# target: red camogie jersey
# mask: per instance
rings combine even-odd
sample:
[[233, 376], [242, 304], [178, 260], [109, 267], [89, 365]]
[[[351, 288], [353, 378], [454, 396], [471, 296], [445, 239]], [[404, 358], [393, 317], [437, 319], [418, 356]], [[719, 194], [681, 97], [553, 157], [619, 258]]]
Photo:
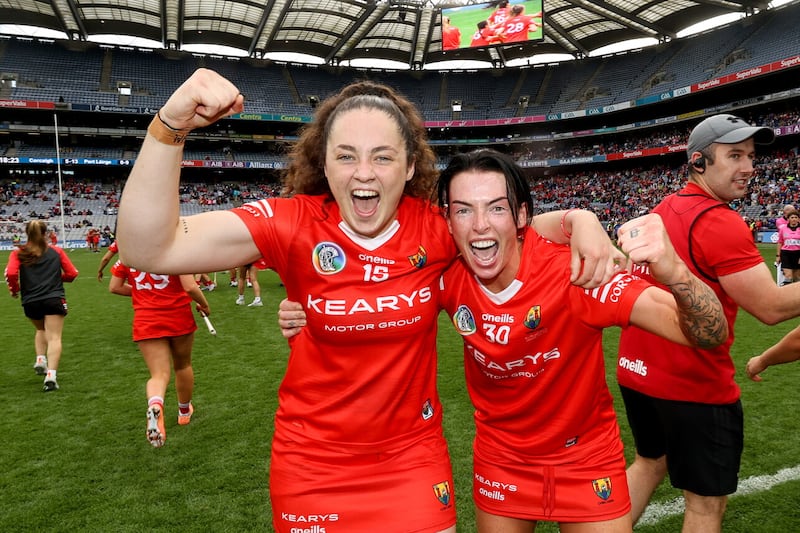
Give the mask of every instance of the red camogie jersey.
[[477, 31], [473, 34], [471, 41], [470, 46], [475, 47], [482, 46], [486, 46], [494, 43], [498, 41], [493, 30], [487, 27]]
[[376, 238], [362, 238], [351, 231], [342, 221], [337, 205], [329, 195], [298, 195], [292, 198], [270, 198], [247, 204], [233, 210], [247, 225], [268, 267], [280, 274], [290, 300], [303, 303], [308, 325], [290, 341], [291, 351], [286, 374], [279, 390], [279, 405], [276, 417], [276, 432], [297, 442], [335, 445], [339, 450], [380, 451], [418, 437], [441, 431], [441, 407], [436, 386], [436, 337], [439, 308], [438, 279], [456, 255], [444, 218], [428, 202], [408, 197], [402, 199], [394, 225]]
[[508, 462], [523, 462], [547, 465], [596, 460], [599, 454], [622, 453], [622, 445], [612, 399], [606, 383], [602, 345], [603, 329], [610, 326], [627, 326], [634, 301], [650, 284], [628, 274], [618, 274], [606, 285], [593, 290], [585, 290], [570, 283], [570, 251], [568, 246], [548, 242], [528, 227], [525, 237], [520, 268], [516, 279], [504, 292], [492, 294], [479, 284], [464, 262], [459, 259], [443, 276], [443, 303], [458, 332], [463, 336], [466, 382], [475, 410], [476, 436], [474, 453]]
[[519, 15], [507, 20], [504, 25], [504, 29], [503, 34], [504, 36], [503, 43], [516, 42], [520, 42], [528, 40], [528, 33], [534, 17], [526, 15]]
[[179, 336], [194, 332], [197, 328], [192, 311], [192, 299], [183, 288], [179, 276], [154, 274], [139, 271], [116, 261], [111, 270], [111, 274], [118, 278], [126, 279], [132, 290], [131, 297], [134, 311], [133, 330], [133, 340], [137, 341], [156, 338]]
[[447, 50], [457, 49], [460, 45], [461, 38], [461, 34], [459, 28], [455, 27], [451, 27], [448, 31], [443, 31], [442, 40], [442, 49]]
[[[719, 282], [719, 277], [743, 271], [762, 263], [763, 259], [755, 245], [750, 230], [740, 216], [726, 204], [711, 197], [696, 184], [689, 183], [685, 188], [666, 197], [653, 211], [661, 216], [675, 250], [696, 276], [712, 287], [721, 302], [728, 322], [729, 336], [724, 344], [712, 349], [698, 349], [677, 344], [634, 327], [624, 329], [620, 339], [617, 375], [619, 384], [656, 398], [714, 404], [728, 404], [736, 401], [740, 395], [740, 390], [734, 379], [735, 368], [730, 355], [738, 304], [724, 292]], [[636, 269], [636, 273], [656, 283], [646, 270]]]
[[116, 254], [119, 252], [118, 247], [117, 241], [115, 239], [115, 241], [111, 243], [112, 244], [108, 247], [108, 251], [113, 252], [111, 253]]
[[498, 8], [490, 15], [488, 19], [488, 23], [492, 26], [500, 26], [509, 18], [510, 8]]

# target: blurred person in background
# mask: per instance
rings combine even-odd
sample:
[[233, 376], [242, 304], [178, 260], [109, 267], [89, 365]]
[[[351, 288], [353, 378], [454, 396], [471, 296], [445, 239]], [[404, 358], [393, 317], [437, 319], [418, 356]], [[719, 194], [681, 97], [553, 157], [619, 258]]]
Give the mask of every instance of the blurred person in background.
[[192, 351], [195, 332], [197, 328], [191, 305], [193, 300], [198, 312], [210, 315], [209, 304], [193, 275], [165, 275], [153, 274], [132, 269], [117, 260], [111, 270], [112, 276], [109, 283], [109, 291], [118, 295], [131, 297], [134, 311], [133, 326], [133, 339], [140, 351], [150, 373], [146, 386], [147, 407], [146, 414], [146, 436], [151, 445], [158, 448], [164, 445], [166, 440], [166, 426], [164, 418], [165, 395], [171, 379], [171, 371], [175, 370], [175, 386], [178, 402], [178, 425], [188, 425], [194, 412], [192, 401], [194, 386], [194, 373], [192, 365]]
[[64, 322], [68, 309], [63, 282], [73, 282], [78, 277], [78, 271], [63, 250], [57, 246], [48, 243], [46, 222], [34, 219], [26, 224], [27, 242], [14, 249], [9, 256], [9, 261], [5, 269], [5, 277], [11, 296], [15, 298], [21, 294], [21, 301], [25, 315], [32, 323], [36, 329], [34, 343], [36, 354], [34, 369], [37, 374], [45, 376], [43, 388], [45, 392], [57, 390], [59, 386], [57, 380], [57, 373], [62, 353], [62, 335]]
[[783, 276], [783, 285], [800, 281], [800, 214], [795, 210], [790, 210], [784, 214], [786, 220], [785, 224], [778, 225], [778, 237], [776, 259], [780, 264]]
[[118, 247], [116, 239], [109, 247], [101, 259], [98, 269], [97, 274], [97, 278], [98, 282], [102, 282], [104, 274], [104, 270], [107, 265], [113, 258], [118, 252]]
[[[216, 284], [212, 278], [208, 273], [201, 273], [195, 275], [196, 282], [202, 291], [206, 291], [211, 292], [216, 289]], [[215, 275], [216, 278], [216, 272]]]
[[442, 50], [452, 50], [460, 47], [461, 35], [460, 30], [458, 27], [451, 25], [450, 18], [447, 16], [442, 16]]
[[[261, 299], [261, 287], [258, 278], [259, 265], [265, 268], [264, 262], [260, 260], [256, 263], [251, 263], [237, 268], [238, 278], [237, 289], [238, 293], [236, 305], [246, 305], [249, 307], [260, 307], [264, 305]], [[250, 304], [246, 304], [244, 293], [246, 287], [254, 290], [254, 299]]]

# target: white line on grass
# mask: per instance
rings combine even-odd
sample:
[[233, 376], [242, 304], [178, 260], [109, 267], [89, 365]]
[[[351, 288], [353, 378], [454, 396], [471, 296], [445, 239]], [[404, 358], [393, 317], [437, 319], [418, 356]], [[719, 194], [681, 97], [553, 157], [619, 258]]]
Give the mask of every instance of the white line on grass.
[[[800, 479], [800, 465], [794, 467], [782, 469], [772, 475], [753, 476], [738, 482], [738, 491], [730, 497], [736, 497], [768, 490], [775, 486], [785, 482]], [[683, 498], [678, 498], [662, 503], [651, 503], [645, 510], [637, 525], [653, 525], [670, 516], [682, 514], [684, 510], [684, 503]]]

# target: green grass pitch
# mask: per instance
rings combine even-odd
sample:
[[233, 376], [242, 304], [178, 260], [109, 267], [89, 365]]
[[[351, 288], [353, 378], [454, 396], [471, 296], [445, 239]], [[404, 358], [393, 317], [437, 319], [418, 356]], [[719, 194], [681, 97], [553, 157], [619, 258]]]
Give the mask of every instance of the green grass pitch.
[[[229, 287], [226, 273], [217, 274], [219, 288], [208, 295], [218, 337], [210, 336], [199, 318], [194, 351], [196, 413], [190, 426], [177, 427], [174, 388], [167, 392], [167, 444], [154, 450], [145, 440], [145, 381], [149, 375], [131, 338], [131, 300], [108, 293], [106, 280], [99, 284], [94, 277], [101, 256], [79, 248], [69, 254], [82, 274], [66, 288], [70, 311], [64, 330], [64, 352], [59, 371], [60, 391], [41, 393], [42, 378], [34, 374], [33, 328], [24, 316], [19, 301], [2, 294], [0, 305], [3, 326], [0, 336], [0, 400], [3, 430], [0, 435], [0, 531], [93, 531], [102, 532], [181, 531], [271, 531], [268, 489], [269, 446], [277, 393], [289, 352], [275, 321], [277, 306], [284, 293], [274, 272], [262, 271], [260, 277], [265, 307], [251, 308], [234, 305], [236, 290]], [[734, 352], [745, 410], [746, 438], [741, 477], [756, 487], [749, 493], [731, 497], [723, 528], [727, 532], [783, 532], [800, 530], [800, 517], [796, 510], [800, 482], [791, 477], [778, 484], [763, 481], [783, 470], [800, 466], [800, 394], [800, 363], [770, 368], [761, 384], [743, 378], [744, 363], [798, 324], [798, 318], [769, 328], [742, 312], [738, 321]], [[445, 429], [453, 458], [460, 532], [475, 532], [471, 495], [472, 410], [464, 386], [460, 338], [444, 316], [440, 317], [440, 390], [445, 409]], [[605, 342], [609, 386], [617, 398], [614, 368], [618, 330], [608, 330]], [[679, 532], [682, 517], [671, 514], [635, 529], [644, 532]], [[680, 497], [677, 491], [664, 484], [655, 494], [653, 502], [663, 505]], [[628, 459], [632, 458], [632, 445], [620, 402], [618, 409]], [[537, 531], [557, 531], [553, 524], [541, 524]], [[773, 246], [761, 250], [771, 265]], [[9, 252], [0, 252], [3, 267]]]

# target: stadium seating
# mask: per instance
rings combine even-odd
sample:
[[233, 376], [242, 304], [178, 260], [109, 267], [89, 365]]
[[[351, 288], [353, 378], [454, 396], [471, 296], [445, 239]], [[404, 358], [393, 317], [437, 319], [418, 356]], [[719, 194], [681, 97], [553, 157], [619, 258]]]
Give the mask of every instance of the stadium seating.
[[[356, 71], [324, 66], [278, 65], [265, 60], [229, 58], [104, 46], [88, 43], [47, 42], [28, 38], [5, 38], [0, 41], [0, 72], [17, 78], [10, 96], [15, 99], [143, 107], [157, 107], [195, 69], [202, 66], [215, 69], [236, 83], [248, 97], [248, 107], [251, 112], [311, 115], [313, 96], [320, 100], [355, 78], [372, 78], [392, 84], [420, 105], [428, 120], [452, 120], [451, 101], [462, 102], [461, 119], [505, 118], [519, 113], [518, 98], [527, 97], [526, 115], [537, 115], [566, 112], [623, 102], [698, 83], [714, 77], [795, 56], [800, 35], [800, 3], [774, 11], [768, 11], [702, 34], [607, 58], [593, 58], [531, 68], [469, 72], [384, 72]], [[132, 93], [126, 98], [120, 98], [118, 87], [127, 85]]]

